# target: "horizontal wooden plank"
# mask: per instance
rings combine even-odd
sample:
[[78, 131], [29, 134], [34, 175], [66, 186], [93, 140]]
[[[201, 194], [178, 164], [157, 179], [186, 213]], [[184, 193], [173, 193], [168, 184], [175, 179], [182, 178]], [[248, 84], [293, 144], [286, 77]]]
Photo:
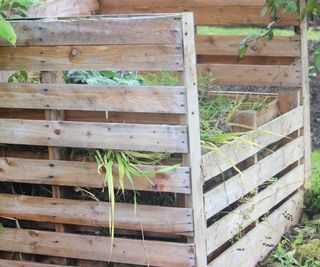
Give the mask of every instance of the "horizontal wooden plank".
[[[252, 43], [248, 48], [246, 56], [253, 56], [284, 57], [300, 57], [300, 49], [299, 40], [295, 37], [275, 37], [272, 42], [260, 39], [257, 43]], [[224, 55], [229, 56], [238, 56], [238, 51], [241, 41], [247, 36], [234, 36], [214, 35], [210, 35], [206, 36], [198, 35], [196, 41], [197, 55], [201, 55], [220, 56]]]
[[245, 170], [242, 174], [238, 174], [225, 182], [217, 186], [205, 194], [205, 210], [207, 219], [213, 216], [225, 208], [250, 192], [285, 169], [289, 166], [303, 157], [303, 138], [299, 137], [260, 161], [251, 167]]
[[99, 9], [99, 0], [81, 0], [83, 1], [75, 0], [48, 0], [40, 5], [36, 5], [30, 8], [28, 12], [28, 17], [49, 17], [53, 16], [54, 17], [61, 16], [59, 17], [65, 16], [84, 15], [88, 15], [96, 13]]
[[185, 113], [185, 87], [147, 87], [111, 86], [76, 85], [66, 84], [61, 85], [55, 84], [24, 84], [0, 83], [0, 108], [16, 108], [39, 109], [77, 110], [105, 111], [132, 112], [167, 113], [176, 113], [181, 114]]
[[300, 87], [300, 66], [292, 66], [270, 65], [251, 65], [229, 64], [198, 64], [198, 72], [200, 76], [211, 76], [215, 78], [215, 84], [220, 85], [227, 85], [250, 86], [266, 86], [289, 87]]
[[275, 66], [273, 65], [280, 66], [292, 66], [296, 64], [297, 60], [297, 58], [293, 57], [283, 57], [261, 56], [246, 56], [240, 59], [238, 55], [199, 55], [197, 58], [197, 62], [199, 65], [201, 64], [216, 65], [225, 64], [242, 65], [240, 66], [247, 65], [251, 65], [249, 66], [257, 65], [268, 66], [270, 65]]
[[[216, 258], [213, 262], [209, 263], [208, 267], [217, 267], [224, 266], [227, 261], [229, 266], [246, 267], [255, 267], [259, 261], [263, 261], [274, 248], [275, 248], [282, 238], [284, 233], [288, 232], [292, 226], [298, 223], [302, 214], [303, 198], [303, 191], [300, 191], [279, 208], [270, 215], [267, 220], [260, 223], [252, 230], [244, 236], [227, 250]], [[288, 219], [289, 215], [292, 219]], [[254, 251], [257, 253], [252, 253]]]
[[187, 130], [185, 126], [151, 125], [128, 124], [112, 123], [92, 123], [56, 121], [41, 121], [10, 119], [0, 119], [0, 143], [11, 144], [18, 144], [63, 147], [96, 148], [105, 149], [128, 150], [163, 152], [170, 152], [185, 153], [188, 151]]
[[182, 49], [181, 45], [169, 44], [155, 45], [114, 45], [92, 46], [55, 46], [51, 47], [45, 46], [17, 47], [0, 47], [0, 70], [14, 70], [43, 71], [90, 70], [113, 70], [117, 71], [124, 70], [159, 71], [163, 70], [174, 71], [179, 71], [183, 69]]
[[[77, 18], [26, 20], [22, 20], [12, 21], [12, 24], [17, 34], [17, 41], [16, 46], [48, 46], [71, 45], [112, 45], [116, 44], [123, 45], [129, 45], [164, 44], [182, 44], [182, 37], [181, 16], [177, 15], [156, 15], [154, 16], [136, 16], [126, 17], [122, 16], [114, 17], [107, 17], [101, 16], [97, 17]], [[0, 46], [8, 46], [7, 42], [0, 40]]]
[[[261, 16], [261, 11], [263, 4], [260, 0], [254, 3], [256, 1], [238, 1], [234, 0], [230, 1], [225, 1], [217, 0], [213, 1], [205, 0], [200, 1], [195, 0], [183, 1], [182, 0], [176, 1], [166, 1], [156, 0], [152, 1], [142, 0], [102, 0], [101, 3], [100, 10], [101, 14], [147, 13], [159, 13], [194, 12], [196, 26], [197, 25], [264, 25], [270, 23], [270, 18], [267, 16], [263, 18]], [[298, 25], [299, 23], [298, 14], [291, 16], [287, 15], [280, 22], [281, 25]]]
[[[52, 264], [44, 264], [37, 262], [32, 262], [20, 261], [8, 260], [0, 259], [0, 266], [3, 267], [65, 267], [65, 264], [64, 266], [60, 265]], [[67, 265], [70, 267], [71, 267], [73, 266], [71, 266]], [[74, 265], [73, 267], [76, 267]]]
[[[256, 145], [252, 145], [239, 141], [235, 141], [230, 145], [220, 146], [221, 155], [216, 153], [208, 153], [202, 156], [202, 171], [205, 181], [207, 181], [232, 167], [257, 153], [257, 152], [271, 144], [278, 141], [284, 137], [303, 127], [303, 107], [299, 107], [275, 119], [261, 127], [258, 129], [262, 132], [258, 134], [248, 134], [244, 136], [253, 141]], [[226, 160], [220, 156], [223, 155], [229, 159]]]
[[187, 8], [208, 7], [222, 7], [229, 6], [227, 7], [238, 6], [255, 6], [260, 7], [264, 5], [265, 1], [263, 0], [254, 0], [256, 1], [248, 0], [227, 0], [229, 1], [221, 0], [174, 0], [176, 1], [168, 0], [100, 0], [102, 6], [113, 9], [130, 8], [135, 9], [140, 9], [142, 10], [152, 8], [156, 9], [163, 8]]
[[[108, 227], [109, 223], [109, 216], [110, 204], [103, 202], [60, 199], [37, 197], [32, 197], [20, 195], [0, 194], [0, 217], [10, 217], [22, 220], [27, 220], [43, 222], [47, 222], [98, 227]], [[116, 203], [115, 210], [115, 228], [120, 229], [155, 232], [172, 234], [191, 235], [193, 231], [192, 214], [192, 209], [164, 207], [142, 205], [138, 205], [137, 210], [137, 214], [134, 213], [134, 206], [131, 204]]]
[[[208, 255], [217, 249], [222, 245], [235, 236], [242, 230], [261, 217], [288, 196], [303, 185], [304, 181], [303, 165], [299, 165], [299, 166], [277, 181], [250, 199], [245, 203], [228, 214], [220, 220], [215, 223], [207, 229], [207, 251]], [[252, 179], [256, 179], [253, 175]]]
[[[60, 233], [40, 231], [6, 228], [1, 232], [0, 239], [0, 250], [7, 251], [45, 255], [79, 259], [101, 261], [110, 261], [110, 247], [111, 241], [109, 237], [86, 235]], [[194, 244], [189, 244], [155, 241], [115, 238], [113, 241], [113, 246], [111, 258], [111, 262], [157, 266], [194, 266], [195, 262], [194, 257]]]
[[[78, 162], [51, 160], [42, 160], [22, 158], [0, 158], [0, 181], [5, 182], [9, 182], [35, 184], [41, 184], [63, 186], [75, 186], [95, 188], [103, 188], [103, 177], [97, 173], [97, 164], [94, 162]], [[133, 176], [135, 190], [159, 192], [169, 192], [187, 194], [191, 194], [189, 167], [180, 167], [172, 171], [159, 174], [150, 174], [148, 177], [152, 184], [144, 177]], [[153, 172], [167, 166], [161, 166], [157, 167], [151, 166], [137, 166], [141, 171], [148, 172]], [[113, 170], [115, 187], [119, 187], [118, 176], [118, 169], [116, 165]], [[132, 190], [132, 184], [126, 179], [124, 179], [124, 187], [128, 190]]]

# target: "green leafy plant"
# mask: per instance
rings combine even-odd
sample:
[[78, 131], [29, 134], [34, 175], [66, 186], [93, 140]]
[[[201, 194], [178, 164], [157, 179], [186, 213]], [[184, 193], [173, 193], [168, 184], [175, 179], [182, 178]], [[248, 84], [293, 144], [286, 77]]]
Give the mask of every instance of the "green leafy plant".
[[26, 11], [32, 6], [36, 4], [40, 3], [40, 0], [1, 0], [0, 3], [0, 37], [4, 39], [10, 43], [10, 44], [15, 45], [17, 38], [15, 31], [12, 26], [7, 20], [8, 19], [14, 19], [26, 17]]
[[142, 81], [138, 79], [137, 74], [130, 72], [126, 72], [104, 71], [68, 71], [65, 75], [65, 81], [68, 83], [79, 84], [102, 85], [120, 85], [133, 86], [137, 86], [141, 85]]
[[124, 195], [125, 189], [125, 179], [130, 182], [134, 195], [134, 210], [136, 214], [137, 202], [135, 187], [134, 177], [144, 177], [150, 184], [154, 184], [149, 178], [152, 174], [166, 173], [172, 171], [181, 165], [179, 164], [162, 168], [149, 172], [142, 171], [139, 167], [139, 165], [154, 165], [158, 164], [163, 160], [170, 157], [170, 154], [160, 153], [152, 153], [128, 151], [117, 151], [113, 150], [101, 151], [97, 150], [95, 153], [95, 158], [98, 165], [98, 173], [104, 176], [104, 186], [108, 191], [108, 198], [111, 204], [109, 211], [109, 227], [111, 239], [111, 243], [113, 243], [114, 234], [115, 206], [115, 168], [117, 168], [117, 177], [119, 186], [117, 189], [121, 191]]
[[251, 34], [241, 41], [238, 51], [239, 58], [243, 58], [246, 55], [248, 47], [253, 44], [257, 42], [258, 40], [262, 38], [268, 41], [272, 40], [274, 36], [274, 28], [282, 19], [285, 14], [293, 14], [297, 12], [298, 8], [297, 4], [295, 0], [267, 0], [264, 5], [261, 12], [261, 16], [264, 17], [269, 14], [271, 20], [269, 24], [266, 27], [266, 28], [254, 34]]

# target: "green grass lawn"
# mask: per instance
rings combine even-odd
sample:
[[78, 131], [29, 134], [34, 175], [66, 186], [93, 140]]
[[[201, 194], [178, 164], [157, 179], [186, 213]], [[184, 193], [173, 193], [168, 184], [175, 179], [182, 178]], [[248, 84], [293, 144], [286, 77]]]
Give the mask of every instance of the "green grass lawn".
[[[258, 31], [262, 29], [263, 28], [251, 27], [223, 27], [217, 26], [213, 27], [207, 26], [199, 26], [197, 29], [198, 34], [203, 35], [236, 35], [234, 36], [240, 35], [245, 36], [256, 33]], [[276, 36], [292, 36], [294, 35], [294, 31], [289, 29], [275, 29], [274, 32]], [[310, 29], [309, 32], [309, 40], [318, 41], [320, 41], [320, 32]]]

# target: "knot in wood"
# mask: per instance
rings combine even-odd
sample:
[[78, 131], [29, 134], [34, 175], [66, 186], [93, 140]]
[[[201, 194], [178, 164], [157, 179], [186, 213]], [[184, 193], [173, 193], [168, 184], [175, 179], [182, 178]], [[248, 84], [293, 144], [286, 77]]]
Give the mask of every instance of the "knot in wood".
[[72, 48], [71, 53], [72, 56], [75, 57], [79, 55], [80, 55], [80, 51], [76, 48]]
[[255, 52], [256, 52], [260, 51], [261, 47], [260, 49], [260, 44], [259, 46], [256, 42], [254, 45], [253, 43], [250, 47], [251, 50]]

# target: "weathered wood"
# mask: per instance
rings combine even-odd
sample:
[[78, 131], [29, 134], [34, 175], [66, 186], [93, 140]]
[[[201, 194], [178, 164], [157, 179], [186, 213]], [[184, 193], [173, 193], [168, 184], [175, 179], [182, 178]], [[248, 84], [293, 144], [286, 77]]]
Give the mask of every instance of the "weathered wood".
[[[257, 43], [253, 43], [249, 45], [246, 56], [249, 57], [255, 56], [256, 57], [266, 56], [271, 57], [300, 57], [300, 49], [299, 40], [295, 37], [275, 37], [271, 42], [264, 40], [259, 40]], [[237, 36], [215, 35], [210, 35], [206, 36], [198, 35], [196, 38], [197, 55], [217, 55], [238, 56], [238, 51], [240, 42], [247, 36]]]
[[[17, 34], [17, 41], [16, 46], [38, 46], [81, 45], [120, 45], [173, 44], [182, 44], [181, 23], [181, 15], [165, 15], [149, 16], [129, 16], [107, 17], [103, 16], [86, 18], [58, 19], [19, 20], [11, 22]], [[7, 42], [0, 40], [0, 46], [8, 46]]]
[[[62, 84], [64, 83], [63, 74], [62, 72], [42, 72], [41, 75], [41, 82], [48, 83], [53, 83]], [[46, 120], [56, 120], [60, 121], [64, 120], [65, 115], [63, 110], [46, 110], [45, 112], [45, 116]], [[48, 150], [48, 156], [50, 160], [60, 160], [64, 158], [64, 148], [54, 147], [49, 147]], [[59, 186], [52, 186], [52, 197], [55, 198], [60, 198], [62, 197], [64, 192], [63, 191]], [[55, 228], [56, 232], [65, 232], [65, 228], [64, 225], [60, 224], [55, 224]], [[56, 263], [61, 264], [66, 264], [66, 259], [64, 258], [60, 258], [56, 260]]]
[[[97, 188], [103, 188], [103, 177], [97, 173], [97, 164], [94, 162], [74, 162], [58, 160], [43, 160], [16, 158], [0, 158], [0, 181], [5, 182], [36, 184], [88, 187]], [[172, 171], [159, 174], [150, 174], [148, 177], [152, 184], [144, 177], [139, 177], [133, 176], [135, 190], [159, 192], [171, 192], [185, 194], [191, 194], [189, 167], [180, 167]], [[157, 167], [151, 166], [137, 166], [141, 171], [150, 173], [162, 168], [166, 168], [166, 166], [161, 166]], [[115, 187], [119, 187], [118, 178], [118, 169], [116, 165], [113, 170]], [[131, 183], [126, 179], [124, 179], [124, 188], [128, 190], [133, 190]]]
[[208, 7], [213, 7], [236, 6], [254, 6], [261, 7], [265, 3], [264, 0], [258, 0], [254, 1], [250, 0], [228, 0], [227, 2], [223, 0], [199, 0], [201, 1], [193, 0], [175, 0], [174, 2], [170, 0], [129, 0], [131, 1], [123, 0], [101, 0], [101, 5], [111, 9], [120, 8], [134, 8], [144, 10], [144, 9], [153, 8], [155, 9], [160, 8], [196, 8], [202, 5]]
[[250, 199], [245, 203], [228, 214], [220, 220], [215, 223], [207, 229], [207, 251], [208, 255], [232, 238], [252, 223], [268, 212], [270, 210], [288, 196], [303, 185], [304, 181], [304, 174], [303, 167], [299, 166], [277, 181]]
[[[312, 164], [311, 155], [312, 151], [311, 136], [311, 120], [310, 116], [311, 112], [310, 95], [309, 72], [309, 58], [308, 35], [308, 22], [306, 17], [300, 25], [301, 37], [301, 66], [302, 70], [301, 81], [302, 86], [301, 93], [304, 110], [304, 124], [303, 131], [305, 146], [304, 167], [305, 165], [305, 178], [306, 182], [310, 182], [312, 178]], [[305, 0], [300, 0], [300, 10], [304, 10], [306, 2]]]
[[[212, 152], [206, 154], [202, 156], [202, 173], [206, 181], [233, 167], [231, 166], [237, 164], [252, 156], [262, 149], [303, 127], [303, 107], [299, 107], [281, 116], [259, 128], [262, 133], [254, 134], [248, 134], [244, 136], [253, 142], [257, 145], [252, 145], [239, 141], [234, 141], [231, 145], [225, 146], [221, 146], [220, 149], [221, 153], [217, 154]], [[228, 158], [228, 160], [220, 156], [222, 155]]]
[[206, 218], [208, 219], [239, 199], [249, 193], [254, 189], [282, 171], [289, 166], [303, 157], [303, 139], [301, 138], [296, 139], [274, 152], [251, 167], [245, 170], [242, 174], [238, 174], [225, 182], [217, 186], [205, 194], [205, 204]]
[[[0, 194], [0, 217], [12, 217], [21, 220], [28, 220], [42, 222], [46, 222], [81, 225], [99, 227], [107, 227], [109, 222], [109, 216], [110, 204], [103, 202], [74, 200], [46, 198], [40, 197], [32, 197], [20, 195]], [[117, 203], [115, 207], [115, 228], [141, 231], [145, 231], [174, 234], [183, 235], [192, 235], [193, 230], [192, 215], [192, 210], [190, 209], [138, 205], [137, 210], [137, 214], [134, 213], [134, 206], [131, 204], [125, 204]]]
[[301, 83], [300, 78], [300, 67], [296, 66], [280, 66], [266, 65], [252, 65], [218, 64], [198, 64], [198, 72], [200, 76], [211, 76], [215, 78], [215, 84], [222, 85], [254, 86], [267, 86], [290, 87], [299, 87]]
[[[193, 12], [195, 17], [195, 24], [199, 25], [267, 25], [270, 21], [269, 16], [261, 17], [261, 11], [263, 4], [260, 2], [247, 5], [248, 1], [241, 1], [240, 3], [235, 1], [226, 1], [222, 2], [221, 0], [215, 1], [203, 1], [191, 0], [184, 2], [180, 0], [176, 2], [165, 1], [164, 3], [161, 1], [131, 0], [130, 2], [127, 0], [102, 0], [100, 10], [101, 14], [113, 14], [136, 13], [161, 13], [184, 12]], [[293, 15], [285, 15], [279, 24], [291, 26], [299, 24], [298, 14]]]
[[237, 99], [243, 97], [247, 98], [250, 101], [258, 101], [262, 99], [269, 98], [267, 99], [275, 100], [279, 97], [280, 93], [265, 93], [249, 91], [250, 92], [244, 91], [210, 91], [209, 90], [208, 95], [210, 98], [214, 98], [220, 95], [233, 99]]
[[[10, 260], [0, 259], [0, 266], [3, 267], [65, 267], [65, 265], [45, 264], [33, 262], [20, 261], [16, 261]], [[70, 267], [71, 267], [73, 266], [68, 265]]]
[[102, 86], [59, 84], [20, 84], [0, 83], [0, 108], [9, 108], [50, 109], [75, 110], [109, 111], [138, 112], [163, 113], [185, 113], [185, 104], [184, 87], [156, 87]]
[[96, 13], [99, 9], [99, 0], [80, 0], [82, 1], [76, 0], [49, 0], [40, 5], [33, 6], [27, 13], [28, 17], [38, 17], [65, 16], [84, 15], [88, 15]]
[[64, 121], [40, 121], [9, 119], [0, 119], [0, 143], [48, 146], [73, 147], [111, 149], [126, 150], [151, 151], [164, 152], [179, 152], [183, 153], [188, 152], [187, 135], [186, 127], [182, 126], [150, 125], [121, 124], [99, 123], [66, 122]]
[[194, 239], [192, 240], [195, 245], [196, 266], [200, 267], [207, 265], [206, 250], [204, 237], [206, 225], [204, 213], [203, 192], [203, 183], [201, 180], [201, 171], [200, 167], [201, 159], [200, 133], [199, 130], [200, 126], [199, 117], [199, 108], [197, 98], [198, 100], [196, 58], [194, 39], [194, 22], [192, 13], [184, 13], [182, 19], [183, 35], [185, 36], [184, 41], [184, 60], [185, 68], [181, 77], [186, 88], [187, 118], [189, 145], [189, 154], [183, 155], [183, 163], [190, 167], [191, 183], [192, 192], [191, 196], [187, 198], [187, 206], [193, 209], [194, 235]]
[[4, 228], [0, 236], [0, 250], [61, 257], [101, 261], [106, 261], [135, 264], [157, 266], [194, 266], [195, 262], [194, 255], [194, 244], [189, 244], [156, 241], [140, 240], [117, 238], [113, 239], [113, 246], [111, 258], [110, 257], [110, 246], [111, 242], [110, 237], [49, 232], [29, 230]]
[[172, 71], [179, 71], [183, 69], [182, 50], [181, 45], [160, 45], [116, 45], [94, 46], [57, 46], [49, 47], [43, 46], [21, 47], [0, 47], [0, 70], [8, 70], [21, 69], [29, 71], [54, 71], [81, 70], [113, 70], [117, 71], [126, 70], [157, 71], [169, 70]]
[[[207, 266], [212, 267], [218, 267], [223, 266], [227, 263], [229, 266], [246, 267], [255, 267], [258, 262], [265, 259], [270, 252], [275, 248], [280, 241], [284, 233], [290, 230], [290, 227], [298, 223], [302, 214], [303, 196], [303, 192], [300, 191], [286, 202], [269, 216], [267, 220], [260, 223], [252, 230], [244, 236]], [[251, 253], [254, 251], [258, 252], [260, 253]]]
[[279, 108], [280, 114], [283, 114], [292, 110], [300, 106], [300, 99], [301, 93], [299, 89], [294, 89], [292, 90], [279, 92], [278, 98], [279, 100]]

